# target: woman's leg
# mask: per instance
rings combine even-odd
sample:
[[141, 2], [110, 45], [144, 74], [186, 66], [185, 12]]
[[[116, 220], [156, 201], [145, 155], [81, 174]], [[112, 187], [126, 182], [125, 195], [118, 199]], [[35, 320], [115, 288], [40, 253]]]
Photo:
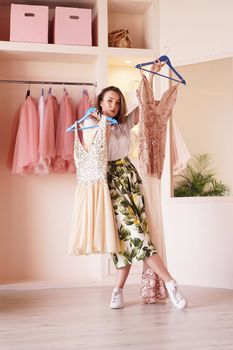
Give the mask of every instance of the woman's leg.
[[122, 289], [123, 289], [124, 285], [129, 273], [131, 266], [130, 264], [124, 267], [120, 268], [119, 267], [116, 271], [116, 281], [115, 288]]
[[167, 291], [174, 306], [175, 306], [179, 309], [184, 309], [187, 305], [187, 301], [184, 296], [177, 283], [172, 277], [164, 265], [159, 255], [157, 254], [156, 254], [146, 259], [146, 262], [151, 269], [156, 273], [157, 273], [160, 278], [164, 280]]
[[172, 276], [169, 273], [158, 254], [154, 254], [146, 259], [145, 261], [146, 263], [150, 268], [153, 272], [157, 273], [157, 274], [165, 283], [171, 280], [172, 280]]
[[116, 281], [115, 288], [113, 289], [111, 301], [110, 306], [113, 309], [120, 309], [124, 307], [123, 294], [123, 288], [128, 275], [130, 270], [131, 264], [121, 268], [118, 268], [116, 274]]

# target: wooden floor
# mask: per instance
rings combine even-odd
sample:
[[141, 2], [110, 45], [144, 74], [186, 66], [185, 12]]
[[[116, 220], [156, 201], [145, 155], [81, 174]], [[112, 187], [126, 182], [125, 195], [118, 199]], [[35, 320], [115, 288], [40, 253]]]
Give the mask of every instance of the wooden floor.
[[119, 350], [123, 349], [144, 350], [178, 350], [209, 349], [216, 350], [233, 349], [233, 290], [201, 288], [197, 287], [182, 287], [189, 300], [189, 308], [184, 311], [177, 310], [169, 302], [165, 304], [142, 305], [139, 301], [139, 286], [127, 286], [125, 292], [126, 307], [121, 310], [109, 310], [109, 302], [111, 291], [111, 287], [79, 288], [14, 291], [0, 291], [1, 300], [0, 315], [0, 350], [80, 350], [97, 349]]

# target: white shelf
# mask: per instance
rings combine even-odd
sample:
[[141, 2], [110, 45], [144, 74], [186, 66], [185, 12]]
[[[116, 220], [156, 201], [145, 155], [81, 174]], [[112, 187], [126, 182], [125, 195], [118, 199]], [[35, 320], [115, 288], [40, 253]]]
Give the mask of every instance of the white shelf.
[[122, 0], [108, 0], [108, 8], [109, 12], [119, 13], [124, 14], [126, 13], [131, 14], [140, 14], [140, 15], [146, 12], [151, 5], [153, 4], [153, 0], [143, 0], [145, 1], [137, 0], [126, 0], [128, 1]]
[[92, 63], [100, 55], [104, 53], [108, 56], [108, 65], [123, 65], [125, 60], [131, 60], [133, 64], [136, 64], [146, 60], [155, 58], [155, 50], [147, 49], [121, 48], [107, 48], [107, 50], [100, 49], [99, 47], [85, 46], [59, 45], [53, 44], [28, 43], [16, 42], [0, 41], [0, 61], [34, 61], [57, 62], [80, 63]]
[[135, 65], [139, 63], [144, 62], [148, 60], [152, 60], [156, 58], [156, 54], [155, 50], [149, 49], [144, 49], [124, 48], [108, 48], [107, 51], [108, 60], [108, 64], [111, 66], [118, 66], [125, 65], [125, 60], [130, 60], [133, 65]]
[[0, 61], [7, 61], [11, 60], [16, 61], [34, 61], [57, 62], [80, 63], [90, 63], [94, 61], [100, 53], [99, 47], [85, 46], [59, 45], [53, 44], [28, 43], [16, 42], [0, 41]]

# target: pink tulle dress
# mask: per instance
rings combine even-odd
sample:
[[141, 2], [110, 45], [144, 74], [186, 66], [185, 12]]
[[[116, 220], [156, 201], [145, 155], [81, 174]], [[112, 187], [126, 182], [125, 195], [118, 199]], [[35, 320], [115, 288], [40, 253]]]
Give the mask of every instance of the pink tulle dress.
[[45, 103], [45, 107], [42, 134], [40, 139], [39, 150], [39, 155], [45, 170], [47, 169], [49, 173], [54, 171], [54, 163], [56, 156], [56, 134], [58, 118], [59, 109], [59, 105], [57, 101], [56, 97], [49, 93], [47, 99]]
[[[88, 109], [89, 108], [94, 105], [94, 100], [90, 98], [89, 94], [87, 90], [88, 89], [83, 89], [83, 95], [81, 99], [79, 101], [77, 105], [76, 114], [77, 120], [79, 120], [85, 114]], [[79, 138], [82, 144], [83, 142], [84, 144], [83, 136], [83, 132], [81, 131], [79, 131]]]
[[[35, 167], [38, 163], [39, 157], [38, 151], [39, 139], [39, 119], [36, 100], [32, 97], [28, 96], [21, 106], [19, 114], [19, 119], [17, 135], [16, 135], [14, 151], [12, 166], [12, 173], [15, 174], [22, 175], [35, 172]], [[17, 119], [16, 122], [17, 125]]]
[[74, 137], [73, 133], [66, 133], [66, 129], [75, 122], [75, 112], [72, 99], [71, 99], [65, 89], [65, 91], [61, 101], [59, 110], [57, 127], [56, 138], [56, 157], [53, 163], [54, 165], [54, 171], [59, 173], [66, 172], [75, 172], [75, 168], [73, 156], [73, 151]]

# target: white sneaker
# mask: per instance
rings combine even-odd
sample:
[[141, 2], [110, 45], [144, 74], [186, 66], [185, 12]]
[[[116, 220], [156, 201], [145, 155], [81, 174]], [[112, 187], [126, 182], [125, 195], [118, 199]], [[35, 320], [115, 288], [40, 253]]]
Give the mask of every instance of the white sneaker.
[[183, 309], [187, 307], [187, 301], [181, 291], [179, 286], [176, 281], [172, 280], [166, 283], [165, 282], [166, 288], [167, 290], [172, 303], [173, 303], [174, 306], [179, 309]]
[[114, 288], [112, 294], [110, 306], [110, 308], [115, 309], [119, 309], [124, 308], [123, 295], [123, 290], [119, 288]]

